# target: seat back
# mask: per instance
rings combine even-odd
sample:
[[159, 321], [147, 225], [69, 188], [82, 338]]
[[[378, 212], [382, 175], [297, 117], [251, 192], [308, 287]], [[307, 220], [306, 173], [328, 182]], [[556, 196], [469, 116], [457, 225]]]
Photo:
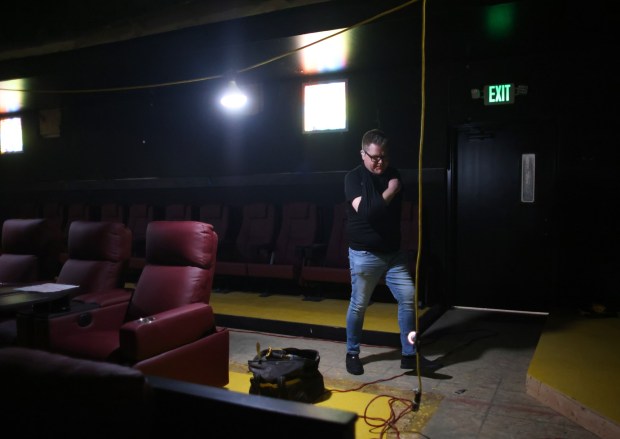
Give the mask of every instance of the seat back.
[[346, 237], [346, 227], [347, 223], [346, 208], [346, 204], [344, 201], [343, 203], [339, 203], [334, 206], [334, 212], [331, 230], [325, 257], [325, 266], [337, 268], [349, 268], [348, 249], [348, 243]]
[[192, 206], [183, 204], [171, 204], [165, 206], [164, 216], [164, 220], [173, 221], [192, 220]]
[[67, 210], [65, 226], [65, 236], [68, 237], [70, 227], [73, 221], [80, 220], [87, 221], [91, 220], [91, 209], [89, 205], [81, 203], [72, 203], [67, 206]]
[[65, 223], [65, 219], [64, 206], [58, 202], [54, 201], [48, 201], [43, 205], [42, 210], [42, 217], [48, 220], [52, 225], [55, 228], [62, 231]]
[[125, 223], [125, 218], [123, 206], [116, 203], [105, 203], [100, 206], [100, 220], [107, 222], [118, 222]]
[[284, 205], [282, 211], [282, 220], [274, 252], [273, 264], [285, 264], [289, 265], [300, 266], [302, 262], [302, 248], [315, 243], [318, 231], [318, 211], [317, 207], [314, 203], [304, 202], [292, 202]]
[[214, 203], [215, 204], [206, 204], [199, 207], [199, 221], [211, 224], [218, 236], [220, 242], [225, 240], [228, 234], [230, 216], [229, 207], [226, 205]]
[[218, 259], [222, 258], [225, 260], [230, 259], [233, 248], [235, 244], [232, 229], [230, 207], [226, 205], [217, 203], [207, 204], [199, 206], [198, 220], [212, 225], [218, 236]]
[[103, 291], [123, 287], [125, 270], [131, 253], [132, 232], [123, 224], [116, 222], [92, 221], [75, 220], [71, 223], [68, 240], [68, 258], [63, 265], [57, 279], [57, 283], [80, 285], [80, 294]]
[[154, 219], [153, 208], [152, 206], [145, 204], [134, 204], [129, 207], [127, 221], [127, 225], [132, 233], [133, 247], [133, 253], [139, 256], [143, 256], [145, 251], [146, 232], [148, 224]]
[[8, 219], [4, 221], [2, 228], [0, 263], [0, 282], [30, 282], [40, 280], [52, 280], [58, 272], [59, 268], [58, 256], [61, 249], [61, 233], [59, 228], [55, 228], [53, 224], [42, 218], [35, 219]]
[[131, 320], [155, 314], [187, 304], [200, 302], [209, 303], [215, 268], [218, 237], [211, 225], [196, 221], [153, 221], [148, 224], [146, 240], [146, 263], [138, 280], [128, 311], [127, 318]]
[[[415, 262], [417, 258], [418, 236], [418, 219], [417, 204], [410, 201], [403, 201], [401, 215], [401, 249], [408, 253], [411, 265], [415, 267]], [[415, 273], [412, 270], [412, 275]]]
[[[152, 392], [145, 376], [139, 370], [107, 362], [82, 359], [36, 349], [15, 346], [0, 349], [0, 386], [4, 397], [12, 403], [3, 405], [2, 418], [15, 424], [23, 437], [74, 437], [83, 436], [85, 431], [89, 431], [88, 436], [92, 438], [114, 437], [120, 431], [133, 437], [147, 437], [142, 434], [149, 429], [150, 417], [147, 408]], [[72, 417], [70, 428], [66, 420], [67, 415]]]
[[13, 206], [13, 210], [12, 217], [20, 219], [27, 219], [40, 218], [39, 207], [36, 203], [28, 202], [24, 202]]
[[268, 253], [260, 251], [266, 249], [271, 250], [274, 244], [277, 222], [275, 206], [270, 203], [251, 203], [243, 207], [242, 222], [236, 241], [236, 249], [240, 260], [246, 262], [254, 262], [263, 263], [268, 262]]

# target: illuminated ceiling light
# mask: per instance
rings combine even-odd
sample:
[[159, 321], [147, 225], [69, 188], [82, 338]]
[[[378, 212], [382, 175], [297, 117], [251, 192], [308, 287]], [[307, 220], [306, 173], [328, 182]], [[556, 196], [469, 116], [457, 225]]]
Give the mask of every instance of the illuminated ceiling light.
[[237, 85], [235, 80], [230, 80], [227, 88], [220, 100], [221, 105], [229, 109], [238, 109], [243, 108], [246, 104], [248, 100], [247, 96], [243, 92]]

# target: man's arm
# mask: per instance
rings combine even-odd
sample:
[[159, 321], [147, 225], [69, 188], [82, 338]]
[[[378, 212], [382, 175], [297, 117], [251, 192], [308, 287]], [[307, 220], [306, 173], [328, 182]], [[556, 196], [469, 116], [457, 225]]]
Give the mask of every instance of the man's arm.
[[[387, 189], [381, 194], [386, 203], [389, 205], [392, 200], [401, 189], [401, 184], [398, 178], [393, 178], [389, 180]], [[358, 203], [359, 206], [359, 200]]]
[[[382, 197], [388, 206], [392, 200], [401, 189], [402, 186], [398, 178], [393, 178], [389, 180], [387, 189], [382, 193]], [[362, 197], [358, 196], [351, 201], [352, 206], [355, 211], [358, 212], [360, 203], [361, 203]]]
[[355, 212], [358, 212], [362, 197], [361, 184], [360, 175], [357, 168], [355, 170], [351, 171], [346, 175], [345, 180], [345, 197], [352, 200], [350, 202]]

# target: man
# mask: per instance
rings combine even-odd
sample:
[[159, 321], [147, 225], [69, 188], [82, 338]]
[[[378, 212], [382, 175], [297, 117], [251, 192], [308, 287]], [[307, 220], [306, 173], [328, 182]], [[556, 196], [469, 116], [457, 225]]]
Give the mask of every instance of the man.
[[[398, 319], [402, 350], [401, 369], [416, 369], [417, 365], [415, 344], [409, 343], [407, 337], [414, 329], [414, 285], [408, 266], [406, 253], [400, 250], [400, 229], [402, 194], [402, 184], [399, 171], [389, 164], [388, 138], [381, 130], [373, 129], [363, 134], [361, 154], [362, 163], [345, 175], [345, 195], [347, 203], [347, 233], [352, 291], [346, 319], [347, 344], [346, 367], [348, 372], [355, 375], [363, 375], [364, 369], [360, 357], [361, 338], [365, 313], [372, 294], [381, 277], [385, 275], [386, 283], [398, 304]], [[420, 356], [420, 369], [432, 369], [440, 366]]]

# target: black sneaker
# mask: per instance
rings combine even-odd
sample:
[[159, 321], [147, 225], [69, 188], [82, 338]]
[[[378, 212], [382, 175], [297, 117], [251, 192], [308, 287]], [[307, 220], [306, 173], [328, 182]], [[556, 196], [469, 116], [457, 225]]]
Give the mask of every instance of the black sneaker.
[[[428, 372], [436, 370], [444, 366], [442, 364], [435, 361], [430, 360], [421, 355], [419, 359], [421, 371], [425, 371]], [[401, 369], [406, 369], [417, 370], [417, 365], [416, 354], [412, 355], [402, 355], [401, 360]]]
[[361, 375], [364, 373], [364, 369], [361, 360], [357, 354], [346, 354], [346, 368], [348, 373], [355, 375]]

